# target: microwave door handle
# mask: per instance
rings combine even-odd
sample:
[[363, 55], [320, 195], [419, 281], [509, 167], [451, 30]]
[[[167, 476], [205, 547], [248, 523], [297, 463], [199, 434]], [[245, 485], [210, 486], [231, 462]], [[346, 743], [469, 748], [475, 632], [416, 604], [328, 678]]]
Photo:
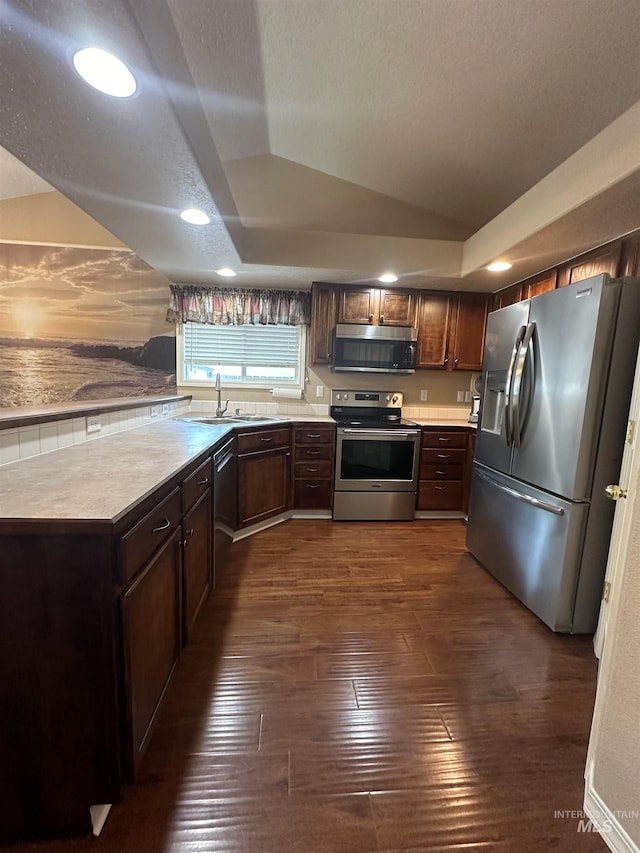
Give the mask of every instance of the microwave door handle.
[[528, 355], [532, 352], [532, 338], [535, 328], [535, 322], [527, 324], [526, 332], [520, 344], [520, 350], [514, 372], [512, 395], [512, 416], [513, 446], [517, 448], [521, 447], [522, 433], [522, 424], [523, 422], [521, 401], [523, 376], [529, 357], [534, 358]]
[[513, 426], [512, 409], [511, 407], [515, 365], [523, 338], [526, 332], [526, 328], [523, 324], [519, 329], [515, 339], [507, 375], [505, 386], [505, 403], [504, 407], [505, 427], [505, 437], [508, 448], [512, 446], [513, 438]]

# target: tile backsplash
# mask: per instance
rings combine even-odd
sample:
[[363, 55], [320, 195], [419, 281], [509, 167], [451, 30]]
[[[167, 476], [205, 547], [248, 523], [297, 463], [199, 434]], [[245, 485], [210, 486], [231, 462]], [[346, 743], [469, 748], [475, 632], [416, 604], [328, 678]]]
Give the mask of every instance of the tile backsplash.
[[[0, 429], [0, 465], [16, 461], [82, 442], [93, 440], [140, 426], [173, 417], [189, 411], [191, 401], [187, 399], [164, 403], [168, 410], [162, 414], [162, 407], [157, 404], [111, 411], [89, 416], [73, 417], [16, 428]], [[94, 428], [99, 422], [99, 429]]]

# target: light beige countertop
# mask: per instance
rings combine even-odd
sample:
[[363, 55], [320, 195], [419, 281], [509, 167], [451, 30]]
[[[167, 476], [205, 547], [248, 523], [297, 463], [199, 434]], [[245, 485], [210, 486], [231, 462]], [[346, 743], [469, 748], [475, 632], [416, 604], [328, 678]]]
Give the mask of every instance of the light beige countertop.
[[469, 423], [466, 419], [440, 418], [428, 418], [410, 417], [408, 419], [421, 426], [435, 427], [444, 428], [449, 427], [475, 429], [477, 428], [477, 423]]
[[4, 465], [0, 469], [0, 531], [4, 520], [60, 521], [81, 520], [114, 523], [129, 510], [231, 431], [231, 426], [206, 426], [173, 419], [157, 422]]
[[[234, 430], [300, 423], [334, 424], [332, 417], [298, 415], [274, 416], [258, 421], [237, 421], [216, 425], [198, 423], [206, 414], [191, 413], [131, 429], [0, 466], [0, 531], [11, 529], [11, 522], [26, 520], [33, 522], [93, 522], [92, 530], [100, 523], [107, 529], [191, 462], [211, 448]], [[477, 426], [461, 420], [413, 419], [422, 426], [470, 428]]]
[[236, 429], [271, 427], [280, 424], [311, 422], [334, 423], [330, 417], [278, 416], [260, 421], [234, 422], [218, 425], [200, 424], [193, 420], [201, 415], [191, 413], [106, 436], [1, 466], [0, 471], [0, 531], [5, 520], [58, 521], [96, 521], [111, 525], [191, 462]]

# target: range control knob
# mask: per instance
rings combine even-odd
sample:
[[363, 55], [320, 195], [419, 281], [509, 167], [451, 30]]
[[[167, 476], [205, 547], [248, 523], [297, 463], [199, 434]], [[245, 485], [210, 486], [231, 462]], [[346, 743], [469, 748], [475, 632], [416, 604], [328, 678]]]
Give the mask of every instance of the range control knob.
[[343, 395], [343, 399], [346, 400], [347, 400], [349, 395], [347, 394], [349, 393], [344, 393]]
[[393, 394], [392, 401], [394, 405], [398, 402], [398, 395]]
[[386, 401], [389, 402], [391, 401], [391, 395], [386, 395]]

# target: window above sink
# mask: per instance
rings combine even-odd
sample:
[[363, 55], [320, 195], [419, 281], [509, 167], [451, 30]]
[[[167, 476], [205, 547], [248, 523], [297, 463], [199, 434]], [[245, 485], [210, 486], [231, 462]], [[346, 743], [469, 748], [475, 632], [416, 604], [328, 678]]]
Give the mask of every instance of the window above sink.
[[223, 387], [271, 389], [275, 386], [302, 390], [304, 378], [304, 362], [306, 339], [306, 326], [267, 325], [251, 325], [229, 326], [188, 323], [177, 327], [176, 342], [179, 385], [198, 387], [215, 387], [216, 373], [221, 375]]

